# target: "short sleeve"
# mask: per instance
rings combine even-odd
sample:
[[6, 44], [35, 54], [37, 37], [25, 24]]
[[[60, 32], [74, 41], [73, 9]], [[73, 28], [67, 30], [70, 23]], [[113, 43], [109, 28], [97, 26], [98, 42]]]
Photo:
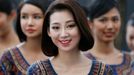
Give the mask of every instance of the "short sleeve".
[[12, 59], [11, 55], [9, 51], [5, 51], [2, 56], [0, 60], [0, 73], [4, 73], [2, 74], [6, 75], [6, 73], [13, 71], [13, 64], [11, 59]]

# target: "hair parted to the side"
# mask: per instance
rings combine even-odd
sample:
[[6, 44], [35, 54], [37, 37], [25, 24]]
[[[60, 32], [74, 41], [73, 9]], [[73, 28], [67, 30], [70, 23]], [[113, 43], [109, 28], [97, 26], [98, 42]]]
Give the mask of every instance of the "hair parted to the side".
[[8, 15], [12, 14], [11, 13], [14, 9], [13, 5], [14, 6], [14, 4], [12, 2], [12, 0], [0, 0], [0, 12], [3, 12], [7, 14]]
[[26, 35], [22, 32], [20, 21], [20, 18], [21, 14], [20, 16], [21, 10], [25, 4], [30, 4], [35, 6], [41, 9], [44, 15], [45, 15], [45, 13], [49, 5], [53, 0], [25, 0], [25, 1], [21, 3], [17, 10], [17, 14], [16, 25], [16, 31], [19, 38], [21, 42], [28, 40], [27, 39]]
[[113, 8], [115, 7], [116, 8], [120, 11], [119, 7], [119, 3], [118, 0], [83, 0], [87, 3], [82, 3], [81, 0], [77, 0], [79, 3], [83, 8], [84, 9], [87, 16], [92, 22], [94, 18], [97, 18], [105, 14]]
[[78, 3], [74, 0], [56, 0], [58, 1], [54, 1], [49, 7], [47, 11], [45, 16], [43, 28], [42, 35], [42, 49], [44, 54], [48, 56], [57, 56], [58, 54], [58, 49], [52, 41], [50, 37], [48, 36], [47, 31], [49, 29], [50, 23], [49, 25], [50, 21], [50, 16], [54, 13], [59, 11], [63, 11], [66, 10], [70, 12], [72, 14], [76, 24], [78, 26], [81, 36], [81, 38], [79, 44], [79, 49], [83, 51], [85, 51], [91, 48], [92, 48], [92, 47], [94, 43], [93, 37], [91, 36], [89, 28], [87, 19], [84, 12]]
[[130, 16], [127, 23], [127, 26], [131, 26], [134, 27], [134, 11]]

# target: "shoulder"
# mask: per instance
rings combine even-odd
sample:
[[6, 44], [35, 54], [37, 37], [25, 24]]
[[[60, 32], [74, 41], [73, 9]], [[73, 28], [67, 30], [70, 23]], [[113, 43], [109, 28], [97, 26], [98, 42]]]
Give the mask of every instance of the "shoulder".
[[2, 72], [6, 73], [6, 71], [10, 71], [13, 67], [13, 62], [11, 61], [13, 61], [10, 51], [12, 49], [8, 49], [5, 51], [4, 52], [2, 55], [2, 56], [0, 60], [0, 64], [1, 72], [4, 71]]
[[2, 62], [10, 60], [11, 56], [10, 50], [12, 49], [8, 49], [6, 50], [5, 50], [1, 57], [0, 61]]
[[34, 75], [39, 74], [42, 73], [39, 71], [41, 71], [37, 62], [33, 64], [28, 68], [27, 73], [27, 75], [33, 75], [36, 74]]
[[83, 52], [83, 54], [88, 58], [93, 60], [97, 60], [96, 59], [92, 54], [90, 51]]
[[93, 64], [93, 68], [94, 66], [93, 71], [94, 73], [98, 73], [100, 75], [113, 75], [112, 68], [104, 63], [103, 63], [100, 61], [95, 61], [94, 59]]
[[[11, 60], [13, 56], [17, 55], [19, 52], [17, 47], [12, 47], [14, 48], [10, 48], [6, 49], [2, 55], [1, 60], [6, 59], [7, 59]], [[17, 52], [18, 52], [18, 53], [17, 54]]]
[[27, 75], [39, 75], [46, 74], [46, 70], [45, 66], [47, 66], [44, 64], [48, 64], [48, 60], [44, 60], [46, 61], [38, 61], [33, 64], [29, 67], [27, 71]]
[[124, 60], [128, 63], [126, 64], [129, 65], [133, 63], [134, 61], [134, 54], [129, 52], [123, 52], [124, 56]]
[[14, 55], [17, 55], [16, 51], [18, 51], [17, 48], [18, 47], [14, 47], [12, 48], [8, 48], [7, 51], [6, 49], [2, 55], [2, 57], [0, 59], [1, 64], [4, 65], [8, 65], [11, 64], [9, 65], [13, 64], [14, 60], [12, 59], [16, 56]]

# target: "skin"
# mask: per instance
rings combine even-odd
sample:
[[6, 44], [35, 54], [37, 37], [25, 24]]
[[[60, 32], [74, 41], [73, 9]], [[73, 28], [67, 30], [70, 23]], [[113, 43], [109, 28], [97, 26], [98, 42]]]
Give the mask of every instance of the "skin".
[[134, 51], [134, 33], [133, 35], [134, 31], [134, 27], [130, 25], [127, 26], [126, 37], [126, 41], [128, 45], [128, 47], [132, 50], [130, 51]]
[[47, 59], [47, 56], [44, 55], [41, 49], [41, 43], [42, 29], [44, 17], [43, 13], [40, 8], [37, 7], [33, 5], [29, 4], [26, 4], [22, 7], [21, 12], [21, 26], [23, 33], [27, 36], [27, 40], [20, 48], [20, 50], [24, 57], [28, 62], [30, 64], [31, 64], [36, 61], [38, 60], [42, 60]]
[[[20, 43], [18, 37], [15, 32], [14, 28], [13, 27], [13, 22], [16, 16], [16, 12], [14, 11], [13, 11], [8, 15], [5, 13], [4, 12], [0, 12], [0, 56], [5, 50], [6, 49], [12, 47]], [[15, 39], [12, 39], [13, 38]]]
[[[66, 10], [61, 10], [63, 11], [57, 11], [53, 13], [50, 17], [50, 28], [48, 30], [48, 34], [51, 38], [53, 42], [58, 48], [58, 50], [59, 54], [52, 59], [51, 62], [53, 66], [54, 69], [58, 75], [87, 75], [89, 73], [91, 66], [91, 62], [88, 61], [92, 61], [87, 58], [82, 54], [81, 53], [78, 47], [80, 46], [78, 46], [80, 39], [81, 36], [78, 28], [71, 13], [70, 12]], [[83, 71], [82, 73], [80, 72]]]
[[91, 22], [89, 22], [92, 33], [95, 40], [95, 42], [93, 48], [86, 53], [90, 52], [93, 56], [95, 56], [97, 60], [100, 60], [106, 63], [107, 64], [111, 64], [109, 65], [114, 64], [114, 65], [117, 64], [121, 64], [123, 60], [123, 55], [119, 50], [115, 48], [114, 44], [114, 40], [118, 34], [119, 30], [120, 30], [121, 22], [119, 11], [115, 8], [113, 8], [105, 14], [97, 18], [93, 19], [93, 21]]

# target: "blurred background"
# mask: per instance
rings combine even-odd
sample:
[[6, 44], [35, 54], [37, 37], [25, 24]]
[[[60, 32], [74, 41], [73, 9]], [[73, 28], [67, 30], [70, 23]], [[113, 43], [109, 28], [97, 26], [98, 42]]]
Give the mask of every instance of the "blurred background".
[[[126, 32], [126, 25], [128, 18], [133, 11], [134, 13], [134, 0], [119, 0], [120, 4], [121, 12], [122, 24], [121, 29], [119, 35], [115, 41], [115, 44], [118, 49], [125, 51], [130, 51], [126, 43], [126, 38], [125, 40]], [[14, 6], [16, 8], [17, 8], [20, 2], [24, 0], [13, 0]]]

